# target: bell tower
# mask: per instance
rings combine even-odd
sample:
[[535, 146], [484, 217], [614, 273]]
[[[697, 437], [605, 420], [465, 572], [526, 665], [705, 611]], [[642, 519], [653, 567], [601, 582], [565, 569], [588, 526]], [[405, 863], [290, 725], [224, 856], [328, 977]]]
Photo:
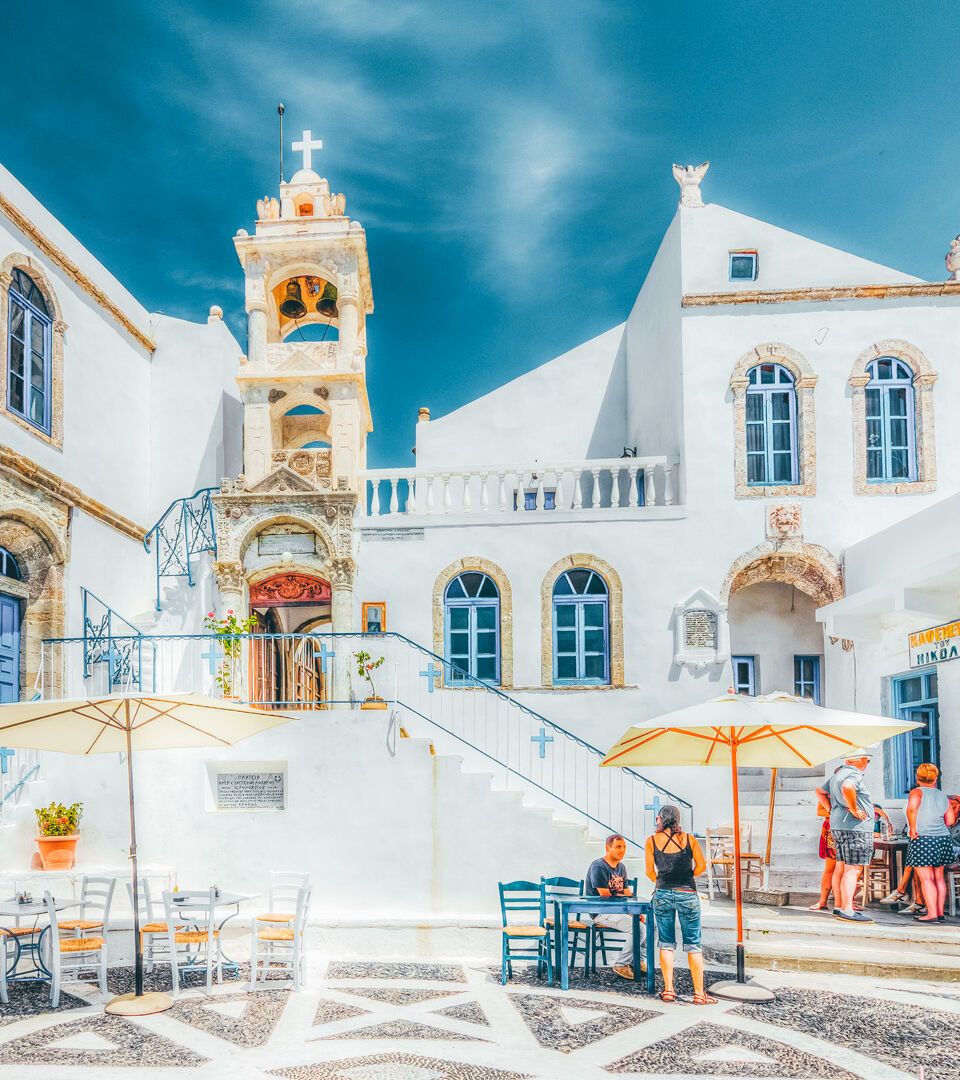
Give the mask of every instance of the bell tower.
[[[328, 181], [312, 170], [312, 152], [323, 145], [308, 130], [292, 147], [303, 154], [303, 166], [279, 190], [279, 198], [267, 196], [257, 201], [257, 219], [253, 236], [241, 228], [233, 239], [245, 276], [245, 305], [248, 323], [248, 350], [237, 377], [244, 406], [244, 474], [247, 486], [255, 485], [279, 468], [293, 464], [296, 473], [316, 479], [330, 477], [335, 490], [357, 491], [357, 473], [365, 466], [366, 438], [372, 426], [365, 381], [366, 342], [365, 323], [373, 304], [365, 235], [360, 223], [347, 217], [345, 195], [331, 193]], [[313, 473], [305, 469], [304, 449], [310, 452]]]
[[[292, 147], [303, 154], [302, 166], [288, 182], [281, 179], [278, 195], [258, 199], [254, 233], [240, 228], [233, 240], [244, 273], [248, 342], [236, 376], [243, 404], [243, 475], [223, 481], [213, 500], [218, 555], [214, 568], [223, 606], [269, 618], [289, 632], [310, 618], [328, 618], [334, 632], [354, 630], [353, 591], [355, 560], [353, 521], [372, 423], [365, 378], [367, 316], [374, 311], [364, 228], [347, 216], [345, 195], [331, 193], [329, 182], [313, 170], [313, 152], [323, 145], [307, 131]], [[290, 590], [308, 585], [304, 595], [329, 597], [329, 603], [303, 604]], [[268, 593], [282, 595], [289, 610], [257, 600]]]

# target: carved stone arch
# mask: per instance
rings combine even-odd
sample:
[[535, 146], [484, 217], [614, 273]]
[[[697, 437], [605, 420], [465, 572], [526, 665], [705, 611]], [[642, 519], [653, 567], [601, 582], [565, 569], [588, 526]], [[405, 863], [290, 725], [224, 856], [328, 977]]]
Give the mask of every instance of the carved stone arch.
[[[903, 339], [885, 339], [872, 344], [859, 355], [854, 363], [848, 382], [851, 389], [853, 440], [853, 473], [855, 495], [893, 495], [935, 491], [937, 480], [933, 387], [939, 374], [920, 349]], [[911, 369], [914, 375], [916, 480], [891, 483], [868, 483], [866, 473], [867, 466], [866, 401], [865, 391], [870, 378], [867, 368], [872, 361], [881, 357], [893, 357], [903, 360]]]
[[316, 557], [333, 559], [336, 555], [336, 543], [328, 523], [318, 516], [304, 513], [271, 511], [253, 517], [239, 529], [230, 542], [229, 553], [220, 556], [224, 559], [230, 558], [242, 561], [250, 545], [264, 529], [277, 525], [291, 524], [302, 526], [305, 530], [313, 532], [318, 538], [325, 550], [322, 554], [319, 550]]
[[[814, 393], [818, 377], [805, 357], [797, 350], [783, 343], [769, 342], [750, 349], [738, 359], [731, 374], [729, 385], [733, 396], [734, 413], [735, 469], [735, 496], [740, 498], [812, 496], [816, 494], [816, 429]], [[787, 369], [794, 378], [797, 404], [797, 437], [798, 483], [787, 485], [774, 484], [768, 485], [748, 484], [747, 479], [746, 421], [746, 397], [749, 384], [748, 372], [754, 367], [764, 363], [777, 363]]]
[[447, 565], [436, 577], [433, 592], [433, 648], [437, 655], [444, 656], [444, 594], [449, 583], [462, 573], [471, 571], [484, 573], [493, 580], [499, 590], [500, 614], [500, 685], [504, 688], [512, 688], [514, 661], [513, 638], [512, 590], [507, 573], [498, 565], [479, 556], [465, 556]]
[[[21, 634], [20, 683], [25, 692], [31, 689], [40, 671], [43, 639], [63, 637], [65, 633], [65, 567], [69, 557], [69, 509], [53, 504], [45, 514], [41, 507], [18, 501], [15, 492], [0, 478], [0, 544], [15, 557], [21, 572], [21, 581], [3, 579], [0, 590], [19, 599], [21, 603]], [[49, 694], [60, 693], [59, 674], [52, 669], [43, 689]]]
[[563, 557], [552, 565], [543, 579], [541, 586], [541, 684], [545, 687], [553, 687], [553, 592], [555, 581], [567, 570], [578, 568], [592, 569], [604, 579], [608, 589], [609, 642], [610, 656], [610, 686], [622, 687], [624, 683], [623, 594], [621, 578], [613, 566], [597, 556], [587, 553], [577, 553]]
[[794, 586], [812, 599], [818, 607], [841, 599], [844, 594], [842, 571], [837, 559], [825, 548], [819, 545], [800, 542], [787, 545], [768, 541], [739, 556], [731, 566], [724, 580], [720, 595], [721, 602], [727, 604], [735, 593], [748, 586], [762, 582], [776, 582]]
[[[0, 412], [39, 439], [61, 449], [63, 444], [63, 382], [64, 340], [67, 328], [57, 294], [48, 275], [38, 260], [24, 253], [13, 252], [0, 261], [0, 355], [3, 359], [0, 369]], [[51, 349], [50, 430], [49, 434], [7, 409], [7, 385], [9, 310], [9, 289], [12, 283], [12, 271], [16, 268], [29, 275], [43, 296], [51, 316]]]

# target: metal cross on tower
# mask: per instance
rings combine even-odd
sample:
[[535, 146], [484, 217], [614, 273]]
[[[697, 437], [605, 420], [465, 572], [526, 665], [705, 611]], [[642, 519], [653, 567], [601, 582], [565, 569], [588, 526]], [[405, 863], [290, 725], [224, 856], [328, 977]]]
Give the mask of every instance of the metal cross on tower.
[[308, 129], [303, 131], [301, 140], [292, 143], [292, 150], [302, 152], [303, 158], [303, 170], [312, 170], [312, 152], [314, 149], [319, 150], [323, 148], [323, 144], [322, 140], [313, 140], [311, 131]]

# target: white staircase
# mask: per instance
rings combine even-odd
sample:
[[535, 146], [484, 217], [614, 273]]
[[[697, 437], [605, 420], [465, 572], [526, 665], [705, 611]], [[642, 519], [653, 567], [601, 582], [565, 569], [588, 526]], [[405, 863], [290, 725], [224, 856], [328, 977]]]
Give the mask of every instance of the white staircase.
[[[821, 768], [808, 770], [792, 769], [782, 770], [778, 773], [775, 803], [769, 884], [770, 888], [798, 894], [818, 894], [823, 865], [819, 857], [819, 838], [822, 820], [817, 814], [816, 788], [824, 782], [824, 772]], [[767, 834], [771, 769], [741, 769], [739, 774], [741, 818], [752, 826], [752, 849], [762, 856], [765, 851]]]

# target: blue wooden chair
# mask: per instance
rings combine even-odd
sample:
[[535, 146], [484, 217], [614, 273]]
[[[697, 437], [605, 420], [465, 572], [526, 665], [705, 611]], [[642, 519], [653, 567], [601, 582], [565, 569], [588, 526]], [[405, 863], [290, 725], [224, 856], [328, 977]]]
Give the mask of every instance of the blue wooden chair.
[[[548, 948], [552, 955], [554, 951], [552, 939], [555, 932], [552, 902], [554, 898], [578, 897], [583, 895], [584, 881], [560, 876], [547, 878], [541, 876], [541, 887], [544, 891], [545, 908], [546, 914], [545, 923], [548, 933]], [[592, 925], [577, 918], [571, 918], [568, 923], [570, 935], [570, 969], [575, 968], [578, 951], [582, 952], [585, 969], [587, 964], [592, 936]], [[582, 933], [583, 941], [579, 940]]]
[[[502, 984], [506, 984], [508, 977], [512, 977], [512, 960], [536, 961], [538, 977], [546, 967], [549, 983], [553, 983], [553, 967], [551, 951], [548, 946], [548, 932], [545, 926], [545, 904], [543, 887], [539, 884], [521, 880], [508, 883], [499, 883], [499, 890], [502, 919], [502, 945], [501, 978]], [[511, 916], [521, 915], [522, 921], [511, 922]]]
[[[626, 935], [614, 928], [602, 924], [602, 916], [599, 916], [601, 922], [593, 921], [591, 941], [589, 943], [587, 962], [587, 970], [595, 973], [597, 965], [597, 953], [602, 954], [603, 964], [607, 965], [607, 952], [615, 949], [618, 953], [623, 948], [626, 941]], [[627, 879], [626, 885], [632, 889], [634, 898], [637, 894], [637, 878]]]

